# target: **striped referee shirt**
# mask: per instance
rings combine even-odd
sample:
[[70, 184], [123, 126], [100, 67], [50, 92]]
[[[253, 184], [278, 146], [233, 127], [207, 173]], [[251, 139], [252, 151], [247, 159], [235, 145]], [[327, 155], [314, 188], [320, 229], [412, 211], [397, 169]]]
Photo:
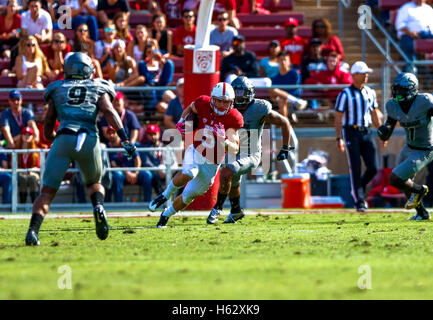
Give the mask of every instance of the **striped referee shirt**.
[[342, 127], [347, 126], [368, 127], [372, 124], [371, 115], [371, 111], [379, 107], [378, 105], [375, 91], [366, 85], [363, 86], [362, 90], [357, 89], [353, 84], [343, 90], [338, 96], [336, 102], [335, 110], [344, 113], [342, 120]]

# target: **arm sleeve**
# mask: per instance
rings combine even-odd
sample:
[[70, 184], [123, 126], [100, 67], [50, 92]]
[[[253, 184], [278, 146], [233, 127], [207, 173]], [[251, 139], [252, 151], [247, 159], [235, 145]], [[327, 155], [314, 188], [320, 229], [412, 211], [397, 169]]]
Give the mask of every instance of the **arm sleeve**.
[[344, 112], [346, 111], [347, 99], [347, 95], [344, 90], [338, 96], [336, 101], [335, 110], [340, 112]]

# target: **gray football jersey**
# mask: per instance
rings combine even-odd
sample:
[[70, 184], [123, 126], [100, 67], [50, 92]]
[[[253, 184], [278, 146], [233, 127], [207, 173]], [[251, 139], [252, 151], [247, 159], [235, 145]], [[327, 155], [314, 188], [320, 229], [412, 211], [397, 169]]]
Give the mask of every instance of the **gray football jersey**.
[[433, 132], [432, 128], [433, 126], [430, 115], [433, 110], [433, 95], [426, 93], [419, 93], [415, 99], [408, 113], [404, 113], [399, 105], [392, 99], [389, 100], [386, 105], [386, 109], [388, 116], [398, 121], [405, 130], [407, 144], [414, 147], [431, 148], [433, 145]]
[[44, 98], [47, 102], [51, 98], [54, 102], [57, 112], [57, 117], [60, 123], [59, 129], [67, 128], [77, 132], [81, 129], [87, 130], [88, 134], [94, 136], [98, 136], [98, 131], [96, 123], [98, 112], [97, 102], [101, 96], [105, 93], [109, 94], [111, 101], [115, 96], [114, 87], [108, 81], [101, 79], [88, 79], [84, 80], [68, 79], [66, 80], [60, 80], [49, 84], [44, 91]]
[[243, 116], [244, 120], [244, 126], [239, 130], [240, 144], [240, 148], [239, 153], [244, 154], [253, 154], [261, 152], [261, 143], [264, 124], [263, 118], [267, 115], [272, 111], [272, 107], [271, 103], [265, 100], [261, 99], [254, 99], [252, 104], [244, 111], [239, 110]]

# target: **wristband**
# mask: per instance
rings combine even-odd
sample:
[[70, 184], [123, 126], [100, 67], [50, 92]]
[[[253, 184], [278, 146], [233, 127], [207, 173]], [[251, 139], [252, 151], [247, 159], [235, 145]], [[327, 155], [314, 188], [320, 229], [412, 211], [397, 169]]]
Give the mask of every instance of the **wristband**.
[[290, 149], [288, 145], [283, 145], [282, 148], [282, 150], [289, 151]]
[[124, 141], [129, 140], [129, 139], [124, 128], [122, 128], [118, 130], [117, 133], [119, 137], [122, 140], [120, 141]]

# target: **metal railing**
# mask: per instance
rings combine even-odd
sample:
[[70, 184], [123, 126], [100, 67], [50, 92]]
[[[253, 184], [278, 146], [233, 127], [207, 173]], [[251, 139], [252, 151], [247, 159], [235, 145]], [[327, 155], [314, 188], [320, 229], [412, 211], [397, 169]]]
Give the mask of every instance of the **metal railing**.
[[[12, 189], [11, 200], [11, 204], [4, 204], [0, 205], [0, 209], [10, 209], [11, 213], [16, 213], [20, 209], [28, 207], [26, 204], [18, 204], [18, 173], [39, 172], [41, 177], [42, 177], [46, 168], [46, 156], [45, 154], [49, 152], [49, 149], [15, 149], [11, 150], [3, 149], [0, 153], [11, 154], [11, 169], [1, 169], [0, 172], [7, 173], [11, 173], [12, 178], [11, 181]], [[30, 168], [26, 169], [18, 168], [18, 154], [24, 154], [27, 153], [40, 153], [40, 168]], [[159, 167], [108, 167], [103, 169], [103, 171], [158, 171], [162, 169]], [[160, 147], [156, 148], [138, 147], [137, 152], [161, 151], [167, 154], [174, 154], [175, 151], [182, 151], [183, 147]], [[172, 166], [176, 161], [176, 157], [166, 156], [166, 159], [172, 159], [172, 161], [165, 163], [166, 180], [167, 186], [172, 178], [173, 172], [181, 169], [182, 168]], [[100, 152], [124, 152], [124, 148], [102, 148]], [[65, 172], [70, 173], [76, 173], [80, 171], [76, 168], [70, 168]], [[42, 184], [39, 185], [42, 189]]]

